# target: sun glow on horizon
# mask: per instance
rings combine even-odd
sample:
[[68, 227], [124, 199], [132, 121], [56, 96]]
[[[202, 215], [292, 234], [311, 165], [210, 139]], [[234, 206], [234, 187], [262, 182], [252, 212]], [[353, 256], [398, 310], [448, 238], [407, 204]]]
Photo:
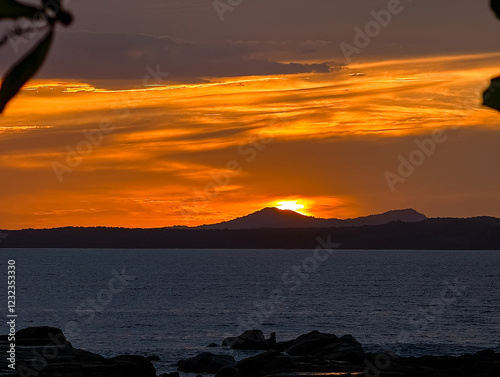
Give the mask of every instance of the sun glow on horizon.
[[304, 204], [300, 203], [299, 200], [284, 200], [286, 201], [282, 201], [276, 202], [275, 207], [281, 210], [290, 210], [304, 215], [309, 216], [305, 211], [299, 211], [305, 208]]
[[[274, 207], [320, 218], [351, 218], [396, 207], [411, 206], [436, 214], [438, 210], [454, 214], [458, 197], [437, 205], [435, 192], [427, 191], [429, 179], [439, 172], [454, 182], [465, 181], [454, 172], [470, 174], [470, 183], [475, 176], [457, 159], [450, 159], [454, 169], [445, 168], [443, 160], [434, 157], [434, 169], [423, 169], [421, 178], [408, 180], [395, 197], [382, 174], [398, 169], [400, 153], [407, 159], [415, 148], [414, 139], [432, 137], [433, 131], [444, 132], [451, 141], [442, 149], [451, 156], [462, 156], [463, 146], [489, 145], [483, 149], [486, 154], [498, 131], [498, 112], [481, 107], [481, 96], [491, 77], [498, 74], [498, 53], [415, 59], [410, 65], [406, 59], [358, 64], [328, 73], [222, 78], [206, 82], [135, 88], [136, 81], [33, 80], [10, 104], [7, 113], [0, 118], [1, 168], [3, 183], [0, 229], [12, 229], [94, 225], [150, 228], [179, 225], [193, 226], [230, 220], [264, 207]], [[53, 168], [55, 163], [64, 167], [64, 185], [60, 182]], [[101, 121], [114, 126], [113, 132], [100, 133]], [[496, 187], [492, 186], [485, 208], [496, 198]], [[476, 165], [492, 160], [480, 153]], [[92, 147], [89, 153], [77, 151], [90, 143]], [[470, 198], [476, 197], [475, 188], [470, 188]], [[77, 169], [67, 164], [79, 160]], [[30, 185], [32, 177], [37, 177], [37, 185]], [[449, 190], [442, 186], [445, 197]]]

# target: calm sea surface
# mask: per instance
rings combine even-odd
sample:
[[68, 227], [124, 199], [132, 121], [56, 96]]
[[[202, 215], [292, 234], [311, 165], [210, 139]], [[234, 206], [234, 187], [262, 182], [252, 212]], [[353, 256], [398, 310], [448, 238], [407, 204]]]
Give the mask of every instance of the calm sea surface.
[[[175, 369], [168, 364], [206, 350], [205, 346], [212, 342], [219, 344], [224, 337], [238, 334], [248, 328], [260, 328], [268, 335], [275, 330], [279, 342], [315, 330], [341, 335], [349, 333], [356, 337], [368, 351], [394, 350], [407, 355], [440, 354], [460, 354], [486, 348], [500, 349], [500, 251], [337, 251], [314, 255], [312, 250], [93, 250], [77, 249], [55, 250], [2, 249], [0, 253], [2, 264], [1, 278], [6, 281], [7, 259], [15, 259], [17, 269], [17, 291], [18, 329], [29, 326], [48, 325], [62, 328], [74, 346], [109, 356], [128, 353], [160, 356], [162, 361], [156, 364], [159, 373]], [[0, 295], [6, 311], [6, 287]], [[230, 352], [223, 349], [211, 348], [212, 352]], [[240, 352], [234, 354], [238, 359], [247, 355]]]

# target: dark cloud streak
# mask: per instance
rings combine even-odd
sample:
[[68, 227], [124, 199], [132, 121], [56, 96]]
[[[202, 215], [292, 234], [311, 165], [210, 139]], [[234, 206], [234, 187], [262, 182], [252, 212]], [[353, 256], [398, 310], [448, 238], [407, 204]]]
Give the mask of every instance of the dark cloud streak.
[[62, 33], [58, 36], [57, 45], [49, 59], [41, 77], [49, 78], [88, 79], [106, 79], [111, 80], [130, 79], [141, 80], [147, 72], [146, 68], [160, 66], [162, 72], [170, 72], [169, 80], [178, 81], [197, 81], [205, 77], [226, 77], [307, 73], [314, 72], [325, 73], [330, 71], [330, 63], [311, 64], [274, 62], [268, 59], [252, 57], [252, 50], [247, 46], [237, 43], [208, 44], [182, 41], [178, 41], [171, 38], [134, 34], [77, 32], [75, 33]]

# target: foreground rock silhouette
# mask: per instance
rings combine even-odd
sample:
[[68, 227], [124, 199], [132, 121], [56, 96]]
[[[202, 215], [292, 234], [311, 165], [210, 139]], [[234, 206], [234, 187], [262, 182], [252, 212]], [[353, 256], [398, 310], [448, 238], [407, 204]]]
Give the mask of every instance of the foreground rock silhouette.
[[[236, 363], [228, 362], [217, 371], [216, 377], [254, 377], [273, 376], [277, 377], [332, 376], [399, 377], [488, 377], [500, 376], [500, 355], [491, 350], [482, 351], [472, 355], [465, 355], [457, 357], [445, 356], [403, 357], [391, 353], [371, 354], [364, 351], [362, 345], [351, 335], [338, 336], [314, 331], [289, 341], [276, 343], [271, 349], [252, 357], [246, 358]], [[250, 332], [262, 339], [258, 329]], [[242, 336], [229, 339], [245, 338], [251, 333], [247, 331]], [[230, 346], [230, 341], [224, 343]]]
[[226, 366], [230, 366], [234, 365], [236, 361], [235, 361], [234, 357], [227, 355], [218, 355], [208, 352], [204, 352], [192, 358], [178, 362], [178, 370], [182, 372], [193, 373], [204, 373], [215, 374], [221, 369]]
[[[308, 377], [334, 376], [341, 377], [353, 376], [376, 377], [493, 377], [500, 376], [500, 354], [492, 350], [486, 350], [457, 357], [445, 356], [401, 357], [389, 352], [378, 354], [366, 353], [360, 343], [350, 335], [339, 336], [313, 331], [288, 341], [275, 343], [275, 336], [266, 341], [268, 350], [236, 362], [232, 355], [218, 355], [206, 352], [187, 360], [183, 360], [178, 363], [178, 370], [184, 372], [210, 374], [219, 377]], [[135, 355], [128, 355], [106, 358], [96, 354], [74, 348], [64, 335], [60, 329], [52, 327], [32, 327], [16, 332], [15, 363], [15, 370], [9, 368], [10, 342], [6, 335], [0, 337], [0, 353], [5, 356], [0, 357], [0, 376], [11, 377], [39, 376], [44, 377], [156, 377], [155, 368], [147, 358]], [[263, 338], [263, 332], [256, 330], [252, 330], [236, 338], [258, 340]], [[179, 374], [173, 373], [168, 375], [174, 377]]]
[[269, 339], [266, 340], [264, 335], [261, 330], [248, 330], [244, 332], [244, 333], [237, 337], [231, 337], [225, 338], [222, 342], [222, 346], [228, 346], [233, 349], [248, 350], [268, 350], [273, 348], [276, 344], [276, 334], [272, 333]]
[[83, 350], [75, 349], [63, 334], [61, 329], [53, 327], [31, 327], [18, 331], [15, 336], [15, 369], [9, 368], [10, 348], [11, 343], [6, 335], [0, 337], [0, 376], [16, 376], [25, 377], [29, 376], [52, 377], [156, 377], [155, 368], [147, 358], [135, 355], [126, 355], [108, 358]]

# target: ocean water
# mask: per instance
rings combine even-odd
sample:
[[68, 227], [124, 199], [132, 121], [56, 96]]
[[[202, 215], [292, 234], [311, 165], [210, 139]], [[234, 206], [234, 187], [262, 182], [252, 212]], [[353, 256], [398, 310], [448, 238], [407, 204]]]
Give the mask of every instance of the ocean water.
[[[74, 346], [107, 356], [122, 354], [159, 355], [162, 361], [155, 363], [158, 373], [173, 371], [176, 361], [204, 351], [231, 353], [237, 358], [248, 356], [248, 352], [204, 347], [213, 342], [219, 344], [224, 337], [237, 335], [248, 328], [261, 328], [267, 336], [275, 331], [280, 342], [314, 330], [342, 335], [351, 334], [363, 344], [365, 350], [373, 352], [392, 350], [403, 355], [448, 354], [456, 355], [488, 348], [500, 350], [500, 251], [339, 251], [315, 253], [310, 250], [173, 250], [1, 249], [0, 253], [2, 264], [1, 278], [6, 282], [7, 260], [14, 259], [16, 263], [18, 329], [29, 326], [49, 325], [62, 328]], [[6, 311], [7, 288], [0, 295]]]

